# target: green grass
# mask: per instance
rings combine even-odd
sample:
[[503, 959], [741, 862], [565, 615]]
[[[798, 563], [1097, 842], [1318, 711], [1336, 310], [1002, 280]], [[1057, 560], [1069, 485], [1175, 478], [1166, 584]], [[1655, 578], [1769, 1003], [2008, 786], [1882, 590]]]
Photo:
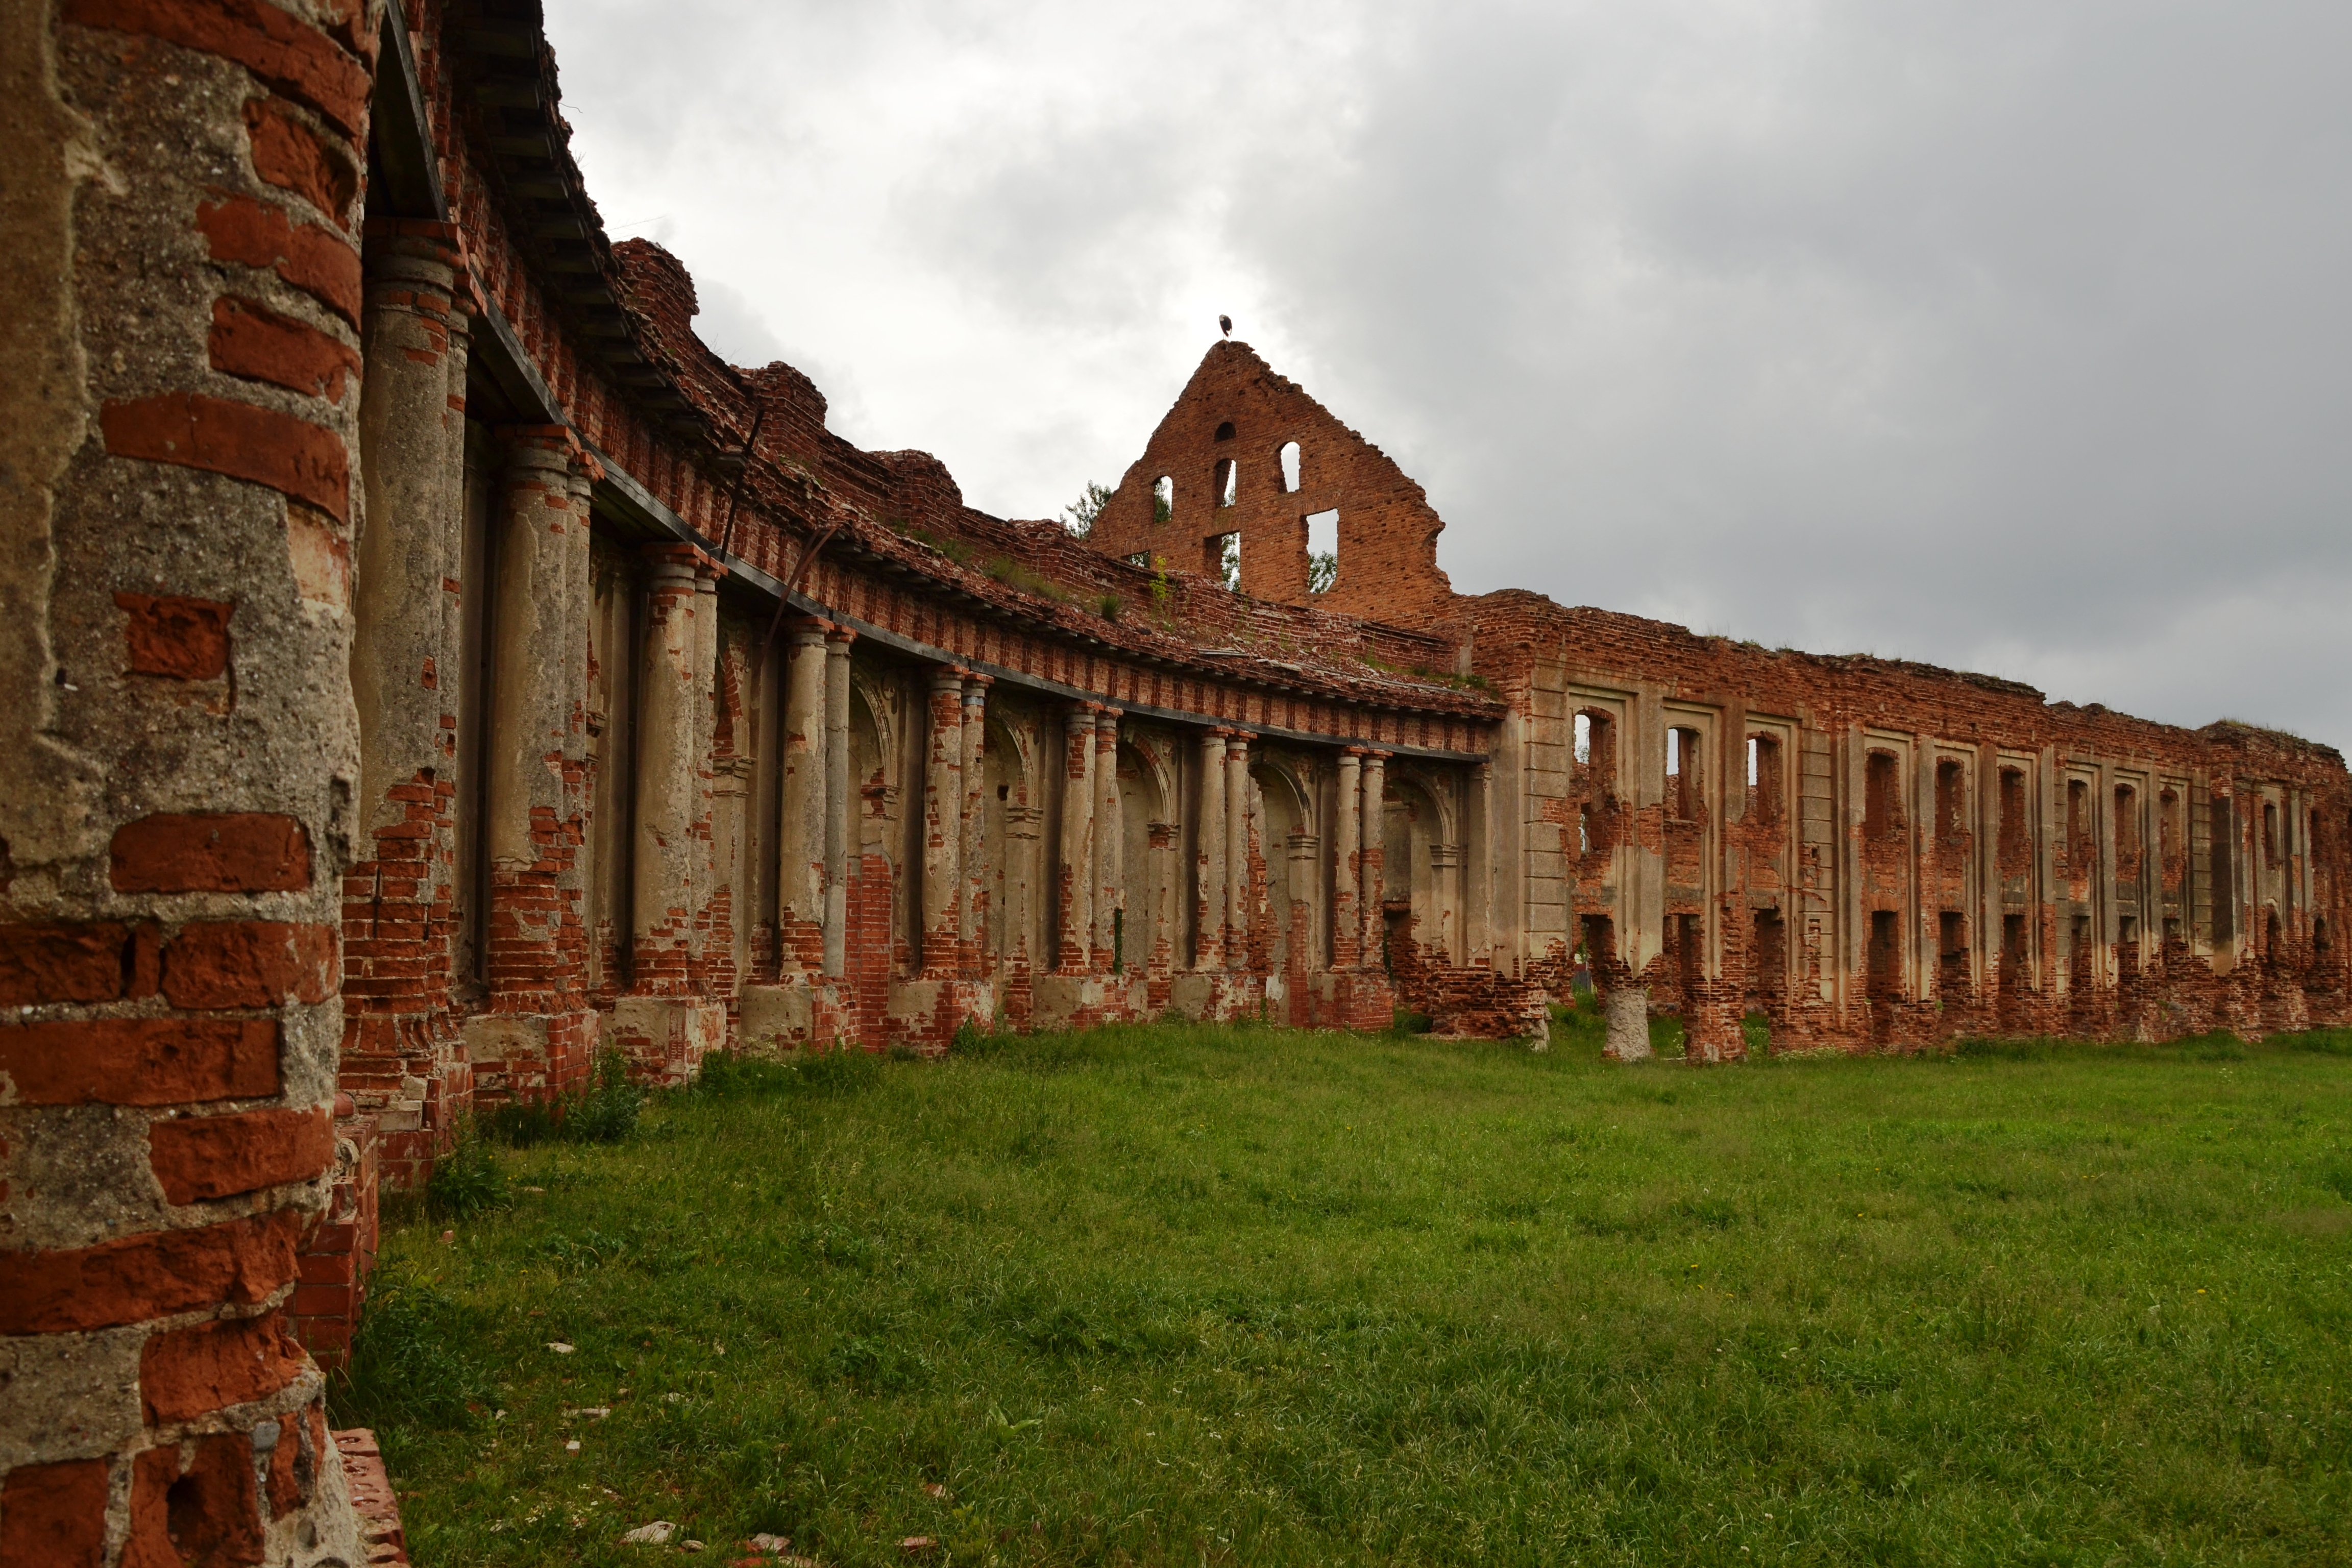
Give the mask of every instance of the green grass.
[[928, 1535], [953, 1563], [2304, 1563], [2352, 1561], [2352, 1037], [2154, 1047], [1979, 1047], [1948, 1058], [1788, 1060], [1710, 1069], [1602, 1065], [1576, 1027], [1549, 1053], [1402, 1037], [1165, 1026], [1022, 1039], [963, 1059], [723, 1065], [708, 1089], [656, 1101], [635, 1140], [609, 1149], [551, 1144], [500, 1156], [511, 1207], [446, 1226], [419, 1215], [388, 1228], [380, 1283], [337, 1414], [378, 1426], [419, 1563], [648, 1562], [622, 1531], [663, 1517], [719, 1551], [764, 1530], [823, 1563], [907, 1563], [901, 1538]]

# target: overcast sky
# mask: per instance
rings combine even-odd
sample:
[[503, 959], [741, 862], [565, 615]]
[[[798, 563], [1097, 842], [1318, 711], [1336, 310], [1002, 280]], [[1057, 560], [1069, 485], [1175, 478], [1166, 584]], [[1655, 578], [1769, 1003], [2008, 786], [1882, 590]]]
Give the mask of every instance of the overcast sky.
[[1516, 585], [1770, 644], [1916, 658], [2028, 679], [2052, 695], [2194, 726], [2226, 714], [2352, 745], [2352, 5], [2242, 0], [1555, 0], [1546, 5], [986, 3], [546, 0], [577, 152], [613, 236], [658, 238], [696, 274], [705, 341], [739, 363], [790, 359], [829, 395], [832, 428], [866, 447], [925, 447], [950, 464], [970, 503], [1007, 517], [1054, 516], [1091, 479], [1116, 481], [1230, 313], [1241, 336], [1418, 478], [1448, 523], [1440, 560], [1465, 592]]

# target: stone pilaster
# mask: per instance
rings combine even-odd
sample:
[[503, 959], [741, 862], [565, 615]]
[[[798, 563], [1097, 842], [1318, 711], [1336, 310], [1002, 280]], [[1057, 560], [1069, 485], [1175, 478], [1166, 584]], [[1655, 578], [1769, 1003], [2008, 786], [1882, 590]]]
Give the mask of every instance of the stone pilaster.
[[1339, 757], [1334, 844], [1334, 884], [1331, 966], [1336, 969], [1353, 968], [1360, 960], [1362, 926], [1359, 885], [1361, 834], [1361, 748], [1347, 748]]

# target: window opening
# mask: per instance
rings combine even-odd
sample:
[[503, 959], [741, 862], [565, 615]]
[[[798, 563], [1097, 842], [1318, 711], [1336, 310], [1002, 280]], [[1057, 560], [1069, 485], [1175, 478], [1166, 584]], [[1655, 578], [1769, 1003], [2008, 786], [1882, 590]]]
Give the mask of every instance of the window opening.
[[1591, 715], [1578, 712], [1573, 718], [1573, 761], [1580, 765], [1589, 765], [1591, 761], [1591, 742], [1592, 721]]
[[1214, 431], [1213, 439], [1217, 441], [1225, 441], [1234, 438], [1236, 432], [1236, 426], [1231, 421], [1221, 422]]
[[1780, 742], [1772, 736], [1758, 735], [1748, 737], [1748, 816], [1759, 823], [1777, 823], [1781, 816], [1782, 778]]
[[2278, 814], [2275, 803], [2265, 801], [2263, 809], [2263, 837], [2265, 863], [2275, 865], [2280, 858], [2278, 841]]
[[1241, 557], [1241, 535], [1235, 531], [1209, 537], [1206, 542], [1206, 572], [1229, 590], [1238, 591], [1240, 584]]
[[1126, 563], [1140, 568], [1149, 569], [1150, 565], [1150, 553], [1147, 551], [1129, 553], [1122, 558]]
[[1231, 458], [1218, 460], [1215, 470], [1214, 489], [1218, 507], [1228, 507], [1234, 504], [1237, 489], [1237, 462]]
[[2115, 833], [2116, 849], [2119, 862], [2137, 855], [2140, 846], [2139, 825], [2137, 813], [2137, 794], [2134, 786], [2119, 784], [2114, 790]]
[[1892, 752], [1874, 751], [1867, 753], [1865, 768], [1864, 834], [1871, 837], [1885, 837], [1898, 832], [1902, 825], [1899, 799], [1899, 774], [1897, 759]]
[[2216, 792], [2210, 798], [2210, 836], [2209, 874], [2210, 885], [2210, 939], [2220, 942], [2234, 937], [2234, 905], [2235, 900], [2233, 843], [2237, 834], [2231, 796]]
[[1590, 805], [1580, 805], [1578, 812], [1577, 828], [1579, 855], [1590, 855], [1591, 848], [1591, 813]]
[[1299, 442], [1292, 441], [1281, 447], [1279, 457], [1282, 487], [1285, 493], [1297, 493], [1301, 487], [1302, 453]]
[[1172, 478], [1161, 475], [1153, 483], [1154, 523], [1164, 523], [1171, 521], [1173, 513], [1174, 488]]
[[1328, 592], [1336, 581], [1339, 555], [1339, 510], [1333, 509], [1306, 515], [1307, 541], [1309, 590], [1316, 593]]
[[1962, 764], [1954, 759], [1938, 762], [1936, 779], [1937, 833], [1948, 840], [1958, 840], [1965, 830], [1965, 772]]
[[1670, 728], [1666, 733], [1665, 772], [1669, 778], [1679, 778], [1681, 771], [1681, 739], [1683, 731], [1678, 729]]
[[2087, 822], [2088, 786], [2083, 780], [2069, 780], [2067, 787], [2067, 828], [2071, 863], [2078, 868], [2085, 862], [2090, 838]]

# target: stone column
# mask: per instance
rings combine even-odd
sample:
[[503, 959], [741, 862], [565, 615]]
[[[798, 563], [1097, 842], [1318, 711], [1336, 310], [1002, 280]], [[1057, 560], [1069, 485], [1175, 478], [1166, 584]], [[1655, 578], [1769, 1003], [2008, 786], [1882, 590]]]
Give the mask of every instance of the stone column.
[[1331, 965], [1336, 969], [1352, 968], [1360, 962], [1362, 924], [1359, 889], [1361, 817], [1361, 748], [1347, 748], [1339, 758], [1335, 831], [1334, 886]]
[[923, 972], [929, 976], [951, 975], [958, 971], [961, 928], [961, 916], [963, 786], [963, 670], [952, 668], [935, 668], [929, 677], [923, 813], [921, 896]]
[[688, 546], [656, 545], [646, 549], [649, 580], [641, 661], [631, 898], [634, 952], [632, 991], [642, 995], [683, 996], [690, 992], [696, 848], [693, 833], [698, 786], [694, 734], [698, 686], [695, 672], [696, 552]]
[[1249, 798], [1248, 735], [1239, 731], [1229, 733], [1225, 757], [1226, 859], [1226, 967], [1238, 970], [1247, 967], [1250, 928], [1248, 802]]
[[1056, 900], [1058, 944], [1057, 970], [1078, 974], [1089, 969], [1093, 921], [1094, 768], [1098, 704], [1074, 704], [1066, 717], [1065, 768]]
[[849, 751], [850, 658], [856, 632], [836, 627], [825, 636], [825, 733], [823, 851], [824, 857], [823, 968], [827, 976], [842, 976], [846, 969], [846, 885], [854, 805]]
[[1384, 767], [1389, 752], [1370, 750], [1362, 763], [1362, 836], [1360, 860], [1363, 913], [1361, 962], [1368, 966], [1381, 966], [1385, 933], [1383, 861], [1385, 821], [1384, 800]]
[[1196, 931], [1194, 968], [1211, 971], [1223, 967], [1226, 916], [1226, 872], [1225, 742], [1229, 731], [1214, 727], [1202, 735], [1200, 744], [1196, 831]]
[[[491, 1010], [533, 1016], [564, 1011], [580, 978], [567, 975], [561, 948], [563, 917], [580, 918], [561, 883], [579, 879], [566, 820], [578, 806], [565, 778], [566, 752], [577, 745], [572, 721], [585, 695], [570, 687], [571, 642], [585, 639], [584, 607], [572, 604], [572, 531], [585, 527], [573, 510], [568, 433], [556, 426], [509, 431], [506, 461], [492, 517], [494, 576], [489, 611], [490, 649], [484, 757], [490, 899], [486, 939]], [[515, 1080], [507, 1087], [520, 1097], [551, 1086]], [[510, 1073], [528, 1076], [530, 1068], [510, 1061]]]
[[777, 951], [781, 976], [814, 974], [824, 967], [824, 902], [829, 883], [827, 822], [830, 723], [826, 693], [828, 623], [813, 617], [794, 620], [787, 641], [782, 756]]
[[[463, 464], [467, 318], [457, 298], [461, 264], [455, 230], [440, 225], [396, 225], [380, 230], [362, 304], [364, 369], [357, 399], [362, 505], [352, 567], [350, 684], [359, 725], [357, 830], [342, 901], [343, 1044], [339, 1084], [387, 1133], [387, 1177], [396, 1184], [425, 1178], [471, 1093], [449, 1007], [455, 942], [457, 773], [456, 738], [461, 681], [455, 587], [463, 571]], [[307, 500], [283, 502], [284, 539], [318, 547], [322, 561], [340, 549], [339, 524]], [[228, 331], [277, 331], [234, 300], [223, 300], [233, 314], [211, 326], [217, 355]], [[343, 584], [326, 590], [340, 606]]]
[[1123, 822], [1117, 780], [1119, 710], [1106, 707], [1097, 717], [1094, 769], [1094, 843], [1095, 848], [1094, 968], [1106, 973], [1111, 970], [1119, 953], [1120, 916], [1125, 903], [1123, 868]]
[[993, 678], [970, 674], [962, 686], [962, 778], [961, 852], [962, 888], [960, 918], [963, 972], [978, 977], [987, 972], [988, 923], [992, 915], [986, 885], [984, 827], [986, 819], [985, 738], [986, 697]]

